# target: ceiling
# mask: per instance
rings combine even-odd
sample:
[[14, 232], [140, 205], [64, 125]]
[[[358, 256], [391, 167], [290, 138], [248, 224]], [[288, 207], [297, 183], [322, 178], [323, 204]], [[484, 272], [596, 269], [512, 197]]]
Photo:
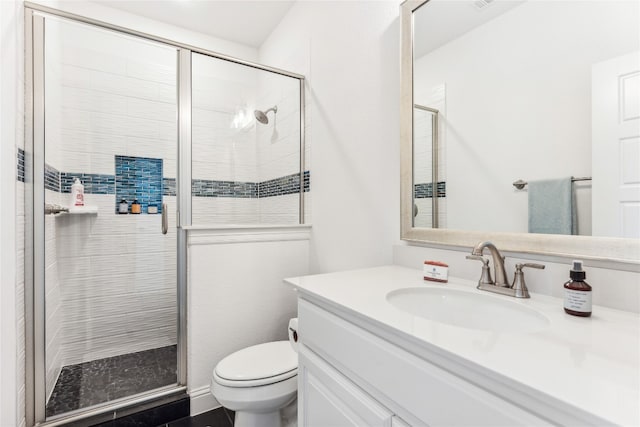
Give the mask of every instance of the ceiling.
[[[414, 12], [414, 57], [418, 58], [474, 29], [479, 26], [495, 18], [524, 3], [525, 0], [432, 0]], [[477, 4], [484, 4], [484, 7], [478, 8]]]
[[241, 0], [232, 1], [228, 0], [92, 0], [96, 3], [144, 17], [223, 39], [258, 48], [262, 44], [280, 22], [293, 4], [295, 0], [265, 0], [261, 1]]

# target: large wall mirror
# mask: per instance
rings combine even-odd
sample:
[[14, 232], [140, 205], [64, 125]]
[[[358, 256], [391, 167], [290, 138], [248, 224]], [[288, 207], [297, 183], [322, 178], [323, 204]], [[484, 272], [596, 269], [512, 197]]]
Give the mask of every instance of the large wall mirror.
[[640, 264], [640, 3], [636, 0], [406, 0], [402, 7], [402, 239], [469, 247], [483, 239], [491, 239], [505, 250], [610, 260]]

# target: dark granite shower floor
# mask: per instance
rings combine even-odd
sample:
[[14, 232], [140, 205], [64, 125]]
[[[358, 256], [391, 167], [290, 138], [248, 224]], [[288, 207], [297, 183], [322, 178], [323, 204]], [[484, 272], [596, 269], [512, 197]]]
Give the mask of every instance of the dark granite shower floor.
[[138, 352], [126, 354], [63, 367], [46, 407], [46, 416], [48, 417], [106, 402], [161, 387], [177, 383], [176, 369], [177, 365], [176, 345]]

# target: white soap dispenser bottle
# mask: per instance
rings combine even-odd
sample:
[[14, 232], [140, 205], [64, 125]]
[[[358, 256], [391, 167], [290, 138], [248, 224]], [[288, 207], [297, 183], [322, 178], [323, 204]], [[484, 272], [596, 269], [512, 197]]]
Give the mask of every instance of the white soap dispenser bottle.
[[71, 202], [72, 206], [84, 206], [84, 186], [77, 177], [74, 183], [71, 187], [72, 200]]

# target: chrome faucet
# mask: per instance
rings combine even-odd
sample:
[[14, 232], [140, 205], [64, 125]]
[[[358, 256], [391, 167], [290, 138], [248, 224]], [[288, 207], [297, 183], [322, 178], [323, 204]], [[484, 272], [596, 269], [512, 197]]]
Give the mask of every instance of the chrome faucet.
[[[478, 243], [472, 250], [472, 254], [467, 256], [466, 259], [478, 260], [483, 263], [481, 279], [480, 277], [477, 287], [479, 289], [511, 296], [519, 298], [530, 298], [529, 293], [524, 280], [524, 274], [522, 270], [525, 267], [544, 269], [544, 265], [532, 263], [517, 264], [513, 282], [510, 286], [506, 278], [506, 272], [504, 266], [504, 258], [493, 243], [487, 241]], [[485, 248], [488, 248], [492, 256], [496, 278], [495, 283], [492, 279], [489, 265], [489, 261], [482, 256]]]

